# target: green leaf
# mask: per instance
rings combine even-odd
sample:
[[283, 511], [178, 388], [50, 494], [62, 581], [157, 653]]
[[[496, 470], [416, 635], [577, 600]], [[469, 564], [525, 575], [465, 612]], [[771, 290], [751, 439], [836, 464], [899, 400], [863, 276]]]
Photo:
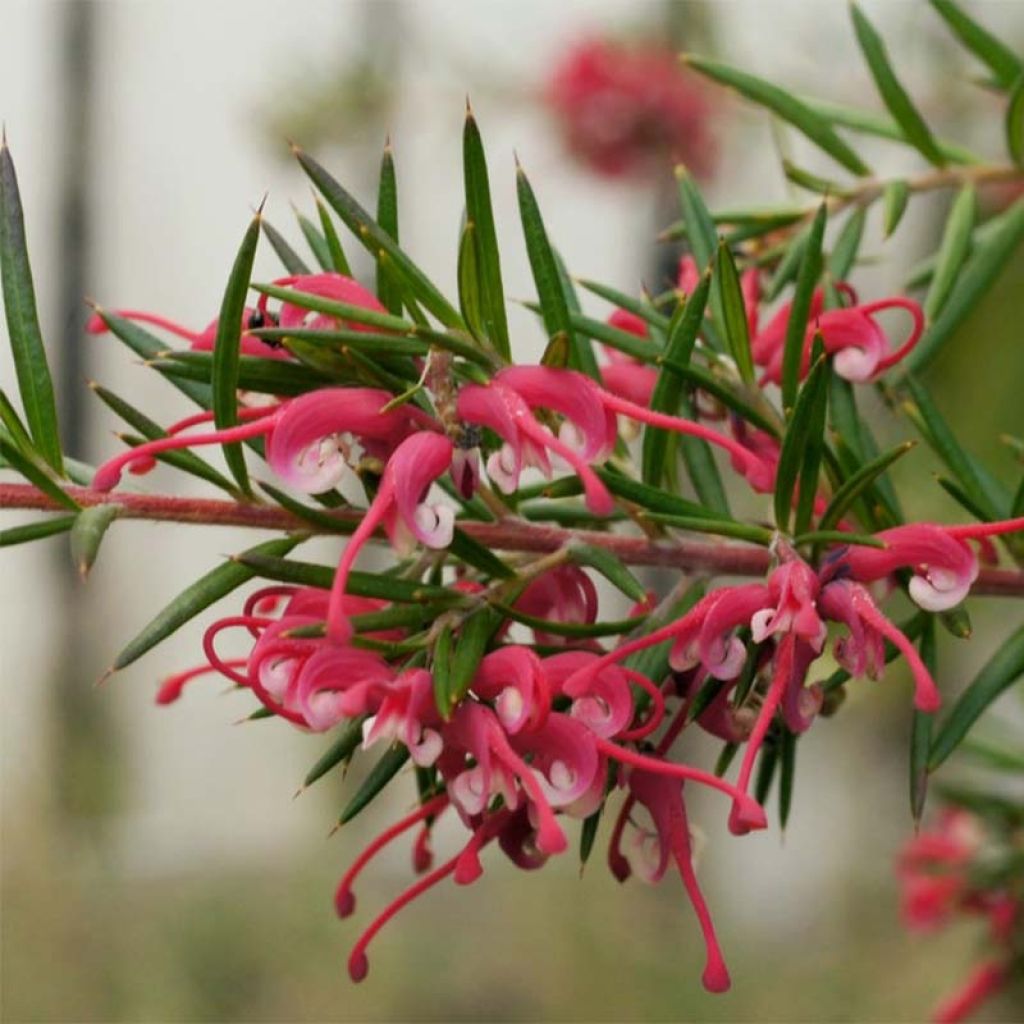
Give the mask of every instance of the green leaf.
[[1010, 88], [1024, 70], [1020, 58], [999, 39], [965, 13], [954, 0], [931, 0], [932, 5], [964, 46], [990, 68], [1001, 88]]
[[620, 559], [609, 550], [593, 545], [573, 541], [568, 548], [569, 560], [577, 566], [593, 568], [625, 595], [637, 602], [643, 602], [647, 597], [645, 588]]
[[853, 174], [863, 176], [870, 174], [870, 169], [833, 129], [825, 119], [790, 93], [762, 79], [738, 69], [707, 58], [684, 54], [683, 59], [687, 65], [700, 73], [736, 90], [752, 102], [765, 107], [793, 126]]
[[568, 341], [571, 367], [581, 369], [580, 357], [558, 268], [534, 193], [522, 168], [517, 166], [517, 190], [521, 220], [531, 269], [537, 292], [546, 333], [551, 340], [563, 334]]
[[[570, 322], [577, 333], [596, 340], [603, 344], [621, 351], [642, 362], [653, 363], [659, 358], [660, 353], [658, 347], [649, 339], [642, 338], [612, 326], [602, 321], [598, 321], [584, 315], [570, 311]], [[535, 309], [539, 313], [539, 306]]]
[[818, 529], [822, 531], [829, 530], [836, 526], [846, 512], [875, 482], [890, 466], [916, 446], [916, 442], [908, 441], [897, 445], [880, 456], [864, 464], [837, 489], [818, 524]]
[[853, 269], [861, 244], [867, 212], [866, 206], [857, 206], [847, 219], [829, 256], [829, 271], [834, 281], [844, 281]]
[[[754, 793], [756, 801], [763, 805], [770, 794], [779, 761], [779, 746], [770, 739], [762, 745], [755, 778]], [[722, 773], [727, 770], [727, 766]]]
[[644, 510], [693, 518], [713, 518], [705, 507], [675, 494], [635, 480], [602, 467], [595, 466], [594, 471], [606, 486], [615, 496], [634, 503]]
[[84, 508], [77, 516], [69, 538], [72, 561], [81, 578], [86, 578], [96, 558], [100, 545], [107, 530], [121, 512], [120, 506], [113, 504], [102, 504]]
[[511, 346], [507, 321], [500, 258], [491, 200], [488, 171], [482, 139], [475, 118], [467, 106], [463, 137], [463, 163], [467, 218], [474, 228], [475, 261], [479, 277], [480, 303], [483, 332], [501, 358], [507, 361], [511, 358]]
[[343, 723], [339, 728], [338, 735], [309, 771], [303, 780], [302, 789], [308, 788], [341, 762], [349, 760], [357, 749], [362, 739], [362, 726], [366, 716], [359, 716]]
[[919, 372], [932, 362], [995, 281], [1024, 238], [1024, 200], [1019, 199], [1003, 213], [987, 221], [984, 242], [976, 237], [971, 254], [941, 312], [929, 326], [915, 348], [903, 362], [904, 369], [911, 372]]
[[[378, 574], [353, 571], [349, 576], [347, 593], [357, 596], [372, 597], [394, 602], [416, 603], [435, 602], [450, 606], [466, 603], [463, 597], [447, 588]], [[261, 549], [252, 549], [236, 557], [233, 562], [250, 571], [248, 578], [254, 575], [281, 582], [330, 589], [335, 575], [335, 568], [287, 559]]]
[[[265, 394], [286, 396], [300, 394], [330, 383], [329, 377], [302, 364], [251, 356], [240, 356], [237, 365], [237, 382], [239, 389]], [[150, 365], [168, 379], [210, 383], [214, 374], [215, 353], [190, 350], [165, 351], [164, 358], [153, 360]]]
[[263, 340], [280, 341], [298, 340], [311, 344], [341, 349], [354, 348], [365, 350], [369, 355], [386, 356], [400, 356], [404, 355], [421, 356], [429, 352], [429, 343], [413, 337], [351, 329], [321, 330], [313, 328], [258, 328], [249, 333]]
[[494, 602], [493, 607], [502, 617], [528, 626], [532, 629], [542, 632], [577, 639], [623, 635], [627, 633], [641, 621], [643, 617], [630, 618], [616, 621], [601, 621], [590, 624], [586, 623], [565, 622], [538, 617], [525, 613], [513, 606], [499, 602]]
[[780, 259], [765, 293], [765, 301], [769, 303], [774, 301], [782, 292], [787, 285], [797, 277], [812, 230], [813, 225], [809, 225], [791, 238]]
[[[928, 770], [928, 762], [934, 719], [933, 714], [914, 709], [912, 718], [909, 774], [911, 811], [915, 822], [919, 822], [922, 816], [927, 793], [929, 775]], [[918, 643], [922, 661], [930, 673], [934, 676], [937, 666], [937, 657], [934, 619], [927, 619]]]
[[336, 272], [348, 277], [352, 277], [352, 272], [335, 227], [328, 210], [319, 197], [315, 196], [315, 202], [323, 234], [330, 258], [331, 268]]
[[724, 317], [724, 328], [729, 350], [737, 366], [742, 380], [748, 385], [753, 385], [755, 376], [746, 307], [741, 287], [739, 275], [732, 254], [723, 239], [719, 242], [717, 258], [717, 272]]
[[295, 208], [294, 211], [301, 231], [320, 269], [326, 273], [333, 269], [330, 251], [324, 236], [312, 221]]
[[7, 463], [30, 483], [52, 499], [65, 507], [77, 511], [80, 507], [76, 501], [68, 495], [33, 461], [25, 456], [1, 435], [0, 438], [0, 454]]
[[486, 340], [481, 302], [480, 272], [477, 263], [477, 247], [475, 237], [475, 228], [472, 222], [466, 221], [461, 232], [458, 254], [457, 275], [460, 310], [473, 335], [479, 340]]
[[[803, 102], [831, 125], [850, 129], [859, 133], [890, 140], [910, 146], [899, 123], [887, 115], [833, 103], [810, 97], [802, 97]], [[936, 143], [947, 162], [959, 164], [977, 164], [985, 162], [981, 157], [964, 147], [938, 138]]]
[[977, 720], [1001, 694], [1024, 673], [1024, 625], [1016, 629], [996, 651], [957, 701], [942, 723], [932, 744], [928, 765], [930, 771], [936, 770], [957, 747]]
[[448, 702], [449, 714], [468, 693], [477, 670], [489, 644], [502, 624], [503, 616], [493, 608], [486, 607], [474, 612], [464, 620], [459, 632], [451, 660], [450, 675], [448, 683]]
[[856, 4], [851, 4], [850, 10], [858, 42], [883, 101], [900, 127], [905, 138], [933, 165], [942, 166], [947, 162], [937, 146], [927, 125], [893, 70], [884, 42], [867, 18]]
[[1015, 164], [1019, 167], [1024, 166], [1024, 72], [1015, 83], [1010, 95], [1005, 118], [1005, 131], [1008, 150]]
[[450, 716], [453, 707], [450, 701], [451, 687], [451, 659], [454, 642], [453, 627], [446, 623], [438, 635], [433, 647], [431, 668], [435, 706], [442, 719], [447, 720]]
[[936, 260], [936, 265], [929, 290], [923, 306], [927, 319], [932, 322], [943, 308], [960, 276], [963, 265], [968, 255], [975, 221], [976, 207], [976, 196], [974, 186], [968, 183], [961, 189], [953, 203], [947, 218]]
[[[141, 433], [145, 439], [151, 440], [168, 436], [160, 426], [119, 396], [100, 385], [90, 382], [90, 388], [112, 411]], [[159, 460], [209, 482], [235, 496], [239, 493], [232, 482], [190, 450], [166, 451], [156, 456]]]
[[603, 809], [603, 804], [582, 822], [580, 837], [580, 853], [581, 869], [588, 861], [594, 846]]
[[[562, 258], [557, 249], [552, 249], [559, 281], [569, 313], [570, 324], [574, 324], [575, 317], [581, 314], [581, 304], [572, 279]], [[574, 333], [572, 353], [580, 371], [600, 382], [601, 377], [595, 354], [589, 339]]]
[[488, 548], [461, 530], [456, 528], [447, 552], [489, 577], [508, 579], [516, 575], [513, 569], [498, 557]]
[[38, 454], [26, 428], [6, 393], [0, 387], [0, 421], [9, 432], [12, 443], [29, 459], [35, 458]]
[[[604, 299], [617, 307], [632, 313], [661, 331], [667, 330], [669, 323], [669, 318], [658, 311], [648, 299], [634, 296], [598, 282], [586, 279], [579, 279], [578, 284], [584, 289]], [[647, 341], [648, 346], [652, 343]]]
[[312, 272], [309, 267], [280, 232], [275, 229], [267, 220], [260, 218], [260, 227], [289, 275], [308, 275]]
[[[799, 480], [801, 496], [809, 489], [813, 492], [812, 482], [808, 477], [808, 455], [822, 440], [829, 370], [827, 358], [819, 357], [812, 368], [798, 396], [780, 454], [774, 496], [775, 521], [780, 531], [788, 534], [794, 496]], [[798, 533], [805, 532], [797, 528]]]
[[123, 648], [114, 661], [112, 671], [124, 669], [212, 604], [255, 576], [255, 570], [244, 563], [246, 557], [269, 557], [279, 558], [293, 549], [300, 541], [300, 537], [287, 537], [268, 541], [249, 549], [240, 556], [216, 567], [189, 586], [163, 609]]
[[886, 184], [882, 193], [882, 208], [883, 234], [886, 239], [891, 236], [900, 222], [907, 207], [910, 194], [909, 184], [903, 179], [894, 179]]
[[0, 548], [34, 541], [69, 531], [77, 520], [77, 515], [67, 515], [0, 530]]
[[698, 267], [710, 267], [715, 256], [718, 241], [715, 223], [690, 173], [685, 167], [677, 166], [675, 170], [683, 218], [691, 250]]
[[742, 523], [732, 520], [722, 520], [709, 518], [705, 516], [695, 517], [680, 516], [669, 513], [655, 512], [644, 512], [645, 518], [681, 529], [744, 540], [756, 544], [767, 546], [771, 544], [774, 535], [770, 529], [752, 524]]
[[22, 204], [14, 165], [4, 136], [0, 145], [0, 273], [6, 319], [22, 405], [31, 435], [42, 458], [57, 472], [63, 475], [63, 462], [54, 392], [38, 318], [35, 295], [26, 239]]
[[405, 254], [387, 231], [371, 217], [361, 205], [315, 160], [303, 151], [296, 149], [295, 155], [303, 169], [327, 201], [364, 247], [379, 261], [382, 253], [387, 254], [393, 262], [394, 269], [410, 292], [445, 326], [462, 329], [466, 326], [461, 316], [416, 264]]
[[883, 549], [887, 546], [884, 541], [870, 534], [861, 534], [839, 530], [815, 530], [796, 534], [794, 541], [797, 546], [808, 544], [826, 544], [857, 545]]
[[[248, 227], [236, 256], [220, 308], [217, 332], [212, 355], [211, 388], [214, 423], [219, 431], [238, 424], [239, 363], [242, 326], [247, 294], [260, 233], [261, 216], [258, 212]], [[240, 441], [222, 445], [225, 461], [243, 493], [251, 494], [247, 469]]]
[[799, 187], [822, 196], [841, 196], [850, 194], [835, 182], [801, 168], [788, 159], [783, 157], [782, 164], [783, 171], [787, 180]]
[[[703, 274], [692, 295], [675, 312], [669, 324], [663, 364], [653, 390], [650, 406], [654, 411], [674, 415], [679, 412], [684, 393], [685, 379], [679, 374], [679, 368], [688, 366], [703, 322], [711, 283], [711, 270]], [[644, 430], [642, 450], [642, 479], [646, 483], [656, 487], [664, 474], [669, 437], [668, 431], [648, 426]]]
[[806, 336], [812, 299], [822, 271], [822, 244], [827, 217], [826, 203], [822, 203], [816, 214], [801, 257], [796, 286], [786, 330], [781, 376], [781, 386], [783, 406], [788, 412], [793, 406], [797, 393], [806, 346]]
[[1005, 491], [982, 471], [980, 467], [962, 447], [925, 387], [913, 376], [907, 375], [902, 382], [909, 394], [911, 401], [902, 403], [904, 410], [915, 424], [930, 445], [948, 467], [973, 501], [984, 513], [984, 518], [991, 520], [1002, 518], [1008, 503]]
[[[397, 181], [390, 140], [385, 145], [382, 157], [378, 190], [377, 223], [381, 230], [385, 232], [397, 243], [399, 239]], [[378, 297], [387, 310], [393, 314], [400, 315], [402, 310], [402, 303], [400, 283], [392, 280], [387, 262], [378, 255], [377, 268], [376, 289]]]
[[338, 825], [344, 825], [358, 815], [383, 789], [406, 763], [410, 756], [408, 748], [400, 744], [396, 744], [388, 749], [376, 763], [368, 774], [360, 787], [343, 810], [339, 818]]

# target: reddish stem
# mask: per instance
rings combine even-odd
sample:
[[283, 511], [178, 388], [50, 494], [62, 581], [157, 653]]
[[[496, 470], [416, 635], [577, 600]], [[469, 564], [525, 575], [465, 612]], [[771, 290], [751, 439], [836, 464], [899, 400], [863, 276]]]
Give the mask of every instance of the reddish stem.
[[[494, 550], [540, 553], [554, 552], [574, 541], [603, 547], [631, 565], [653, 565], [687, 571], [751, 577], [763, 577], [770, 566], [770, 553], [766, 548], [748, 544], [679, 540], [659, 544], [643, 538], [620, 536], [598, 531], [572, 530], [511, 520], [498, 523], [459, 522], [460, 530]], [[83, 507], [116, 503], [123, 518], [320, 533], [327, 532], [281, 508], [214, 499], [186, 498], [124, 492], [109, 493], [70, 485], [64, 492]], [[30, 484], [0, 483], [0, 509], [26, 509], [66, 513], [65, 507]], [[971, 591], [976, 595], [1024, 597], [1024, 570], [983, 568]], [[356, 509], [324, 512], [337, 520], [340, 526], [356, 526], [365, 513]]]

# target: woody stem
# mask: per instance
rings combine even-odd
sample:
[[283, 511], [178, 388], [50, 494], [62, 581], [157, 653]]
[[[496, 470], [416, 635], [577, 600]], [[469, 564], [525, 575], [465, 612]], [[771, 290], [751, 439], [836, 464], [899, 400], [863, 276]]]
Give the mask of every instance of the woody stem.
[[[514, 520], [491, 523], [460, 521], [460, 530], [493, 550], [546, 554], [554, 552], [573, 542], [600, 546], [630, 565], [653, 565], [685, 571], [740, 576], [761, 577], [768, 571], [771, 555], [766, 548], [748, 544], [678, 539], [662, 542], [595, 531], [571, 530]], [[110, 493], [74, 486], [65, 488], [65, 493], [83, 508], [107, 503], [118, 506], [120, 518], [320, 533], [330, 532], [281, 508], [213, 499], [186, 498], [125, 492]], [[67, 513], [67, 508], [30, 484], [0, 483], [0, 509], [23, 509]], [[971, 590], [977, 595], [1024, 597], [1024, 571], [984, 568]], [[340, 530], [354, 529], [364, 514], [359, 510], [336, 510], [324, 513], [337, 520]]]

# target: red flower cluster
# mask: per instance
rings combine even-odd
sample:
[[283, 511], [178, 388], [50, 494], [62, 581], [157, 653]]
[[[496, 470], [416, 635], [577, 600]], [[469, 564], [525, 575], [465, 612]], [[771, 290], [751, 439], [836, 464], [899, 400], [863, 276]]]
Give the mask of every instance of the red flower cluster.
[[925, 932], [945, 925], [960, 913], [984, 918], [993, 953], [973, 971], [960, 988], [935, 1008], [932, 1019], [938, 1024], [954, 1024], [965, 1019], [1009, 981], [1015, 969], [1019, 970], [1024, 928], [1024, 894], [1013, 890], [998, 869], [1007, 858], [1020, 857], [1020, 850], [996, 840], [983, 820], [963, 808], [946, 808], [934, 823], [907, 842], [898, 860], [897, 873], [902, 886], [902, 915], [907, 928]]
[[645, 172], [671, 162], [685, 162], [697, 176], [710, 174], [715, 162], [715, 146], [710, 127], [711, 99], [698, 80], [682, 68], [674, 51], [653, 44], [631, 46], [606, 39], [586, 39], [567, 50], [552, 72], [544, 94], [569, 151], [588, 168], [603, 176], [616, 177]]

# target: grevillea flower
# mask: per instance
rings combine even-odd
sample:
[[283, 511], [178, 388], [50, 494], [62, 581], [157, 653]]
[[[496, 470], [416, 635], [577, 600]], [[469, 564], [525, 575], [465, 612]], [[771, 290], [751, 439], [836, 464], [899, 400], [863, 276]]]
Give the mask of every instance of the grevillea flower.
[[959, 988], [936, 1007], [931, 1018], [938, 1024], [954, 1024], [965, 1019], [1010, 981], [1019, 952], [1019, 930], [1024, 918], [1024, 905], [1011, 880], [992, 872], [1013, 850], [1013, 837], [997, 838], [981, 818], [964, 809], [946, 807], [936, 820], [908, 841], [899, 855], [896, 871], [902, 887], [901, 912], [906, 927], [916, 930], [931, 930], [949, 922], [957, 913], [982, 917], [988, 924], [988, 940], [995, 952], [978, 965]]
[[445, 548], [451, 543], [454, 529], [454, 509], [446, 503], [431, 503], [426, 500], [430, 485], [451, 468], [453, 443], [442, 435], [425, 431], [407, 437], [389, 458], [376, 496], [345, 547], [334, 579], [327, 616], [328, 637], [344, 643], [351, 632], [343, 607], [348, 577], [359, 551], [382, 524], [395, 547], [406, 548], [412, 538], [430, 548]]
[[[189, 347], [196, 351], [212, 351], [215, 345], [219, 327], [219, 319], [212, 320], [202, 331], [195, 331], [160, 315], [132, 309], [119, 309], [110, 312], [121, 318], [157, 327], [189, 342]], [[250, 330], [274, 325], [263, 309], [246, 308], [243, 315], [240, 348], [241, 354], [273, 359], [290, 359], [290, 353], [276, 344], [264, 341], [249, 333]], [[91, 334], [106, 334], [110, 329], [101, 315], [97, 312], [91, 315], [86, 324], [86, 331]]]
[[996, 522], [950, 526], [927, 523], [909, 524], [878, 532], [875, 536], [886, 544], [884, 549], [852, 545], [837, 555], [828, 571], [832, 575], [847, 574], [858, 581], [869, 582], [885, 579], [899, 569], [911, 569], [913, 574], [908, 586], [910, 597], [923, 609], [936, 613], [954, 607], [966, 597], [979, 572], [978, 560], [967, 542], [1024, 530], [1024, 517]]
[[[915, 347], [924, 329], [924, 315], [918, 303], [903, 296], [897, 296], [861, 305], [824, 310], [824, 293], [819, 289], [813, 293], [805, 336], [800, 373], [801, 378], [808, 372], [814, 337], [820, 333], [826, 353], [834, 355], [834, 369], [838, 375], [853, 382], [863, 382], [873, 380], [905, 358]], [[766, 368], [761, 382], [780, 383], [787, 330], [791, 308], [787, 303], [753, 340], [752, 351], [754, 362]], [[905, 341], [897, 347], [893, 346], [876, 319], [877, 315], [889, 309], [903, 309], [912, 317], [912, 327]], [[843, 284], [841, 291], [852, 297], [851, 290]]]
[[[535, 618], [568, 624], [590, 624], [596, 621], [598, 606], [598, 594], [593, 582], [584, 570], [574, 565], [561, 565], [541, 574], [531, 581], [514, 603], [516, 610]], [[570, 638], [536, 629], [534, 635], [537, 643], [554, 646], [565, 645], [571, 642]]]
[[[372, 293], [352, 278], [335, 272], [325, 272], [316, 274], [293, 275], [276, 279], [273, 284], [291, 288], [296, 292], [315, 296], [376, 312], [387, 313], [386, 309]], [[330, 330], [341, 328], [360, 331], [373, 331], [377, 328], [354, 321], [345, 321], [335, 317], [307, 309], [286, 300], [281, 303], [276, 319], [281, 328], [290, 329]], [[262, 294], [258, 303], [258, 310], [267, 317], [268, 295]]]
[[[121, 471], [164, 451], [219, 444], [265, 436], [267, 462], [282, 481], [305, 493], [320, 493], [337, 485], [345, 475], [350, 455], [356, 443], [369, 455], [384, 459], [409, 434], [436, 426], [428, 415], [408, 404], [387, 411], [383, 409], [393, 398], [388, 392], [367, 388], [329, 388], [313, 391], [272, 407], [239, 409], [240, 426], [199, 434], [177, 432], [126, 451], [99, 466], [92, 484], [98, 490], [110, 490], [120, 481]], [[213, 413], [202, 413], [183, 421], [188, 427], [211, 422]]]
[[569, 48], [553, 70], [545, 91], [547, 103], [555, 116], [568, 149], [589, 168], [602, 175], [616, 177], [667, 165], [668, 160], [685, 162], [701, 175], [709, 172], [714, 161], [714, 149], [709, 130], [710, 103], [699, 81], [681, 68], [673, 51], [649, 44], [628, 46], [606, 39], [586, 39]]
[[644, 850], [650, 870], [638, 872], [645, 881], [658, 883], [664, 875], [670, 859], [675, 862], [703, 933], [706, 950], [706, 963], [702, 978], [705, 988], [712, 992], [724, 992], [730, 988], [730, 978], [706, 903], [699, 887], [694, 868], [690, 832], [683, 796], [683, 787], [680, 782], [643, 771], [631, 771], [629, 778], [629, 789], [635, 800], [647, 809], [654, 824], [654, 833]]

